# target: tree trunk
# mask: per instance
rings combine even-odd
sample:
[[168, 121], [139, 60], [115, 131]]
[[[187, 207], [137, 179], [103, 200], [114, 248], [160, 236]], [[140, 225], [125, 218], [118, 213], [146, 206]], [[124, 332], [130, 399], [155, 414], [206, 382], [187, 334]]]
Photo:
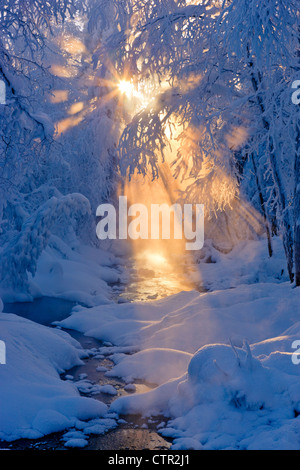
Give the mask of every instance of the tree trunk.
[[294, 205], [294, 252], [295, 274], [295, 280], [296, 286], [300, 286], [300, 128], [298, 123], [297, 128], [297, 141], [296, 145], [295, 166], [295, 182]]
[[269, 221], [268, 222], [267, 215], [265, 206], [265, 202], [263, 196], [260, 180], [255, 160], [254, 156], [252, 153], [251, 157], [256, 180], [256, 182], [259, 194], [259, 198], [265, 226], [267, 236], [268, 246], [269, 257], [272, 257], [273, 253], [272, 243], [271, 236]]
[[[289, 207], [286, 197], [283, 183], [282, 182], [276, 156], [274, 152], [274, 146], [271, 135], [269, 141], [270, 165], [275, 189], [278, 200], [279, 208], [282, 218], [283, 242], [287, 263], [288, 274], [291, 282], [294, 282], [294, 250], [293, 227], [290, 216]], [[256, 94], [257, 103], [262, 113], [262, 119], [263, 125], [266, 131], [270, 131], [270, 125], [265, 116], [265, 107], [261, 97], [257, 94], [259, 89], [259, 83], [261, 83], [261, 77], [258, 72], [258, 77], [255, 76], [253, 68], [253, 63], [250, 58], [250, 54], [248, 50], [249, 65], [251, 72], [251, 78], [252, 86]]]

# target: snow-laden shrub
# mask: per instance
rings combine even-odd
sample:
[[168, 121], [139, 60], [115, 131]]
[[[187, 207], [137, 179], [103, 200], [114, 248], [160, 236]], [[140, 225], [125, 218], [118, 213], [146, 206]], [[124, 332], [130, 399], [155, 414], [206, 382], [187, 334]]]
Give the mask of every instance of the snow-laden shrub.
[[288, 408], [292, 414], [293, 405], [287, 391], [288, 385], [279, 375], [276, 370], [265, 367], [259, 359], [253, 356], [247, 343], [245, 343], [243, 349], [223, 344], [217, 344], [205, 346], [194, 355], [189, 364], [187, 379], [179, 383], [177, 396], [171, 399], [171, 409], [177, 417], [179, 412], [187, 412], [193, 408], [204, 404], [207, 406], [220, 404], [223, 410], [241, 410], [248, 411], [271, 410], [277, 405], [289, 404]]
[[73, 220], [79, 221], [90, 214], [90, 205], [88, 200], [80, 194], [71, 194], [59, 198], [53, 197], [45, 203], [25, 221], [20, 232], [16, 234], [4, 248], [1, 254], [0, 269], [0, 279], [2, 287], [16, 289], [22, 292], [29, 292], [28, 273], [35, 275], [37, 267], [37, 262], [41, 254], [46, 247], [50, 236], [52, 226], [59, 220], [67, 219], [69, 223]]

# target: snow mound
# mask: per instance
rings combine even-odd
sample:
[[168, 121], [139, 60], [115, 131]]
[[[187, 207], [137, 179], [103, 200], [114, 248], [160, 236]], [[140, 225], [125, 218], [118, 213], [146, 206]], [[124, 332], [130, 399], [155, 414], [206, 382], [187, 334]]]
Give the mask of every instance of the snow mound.
[[105, 374], [107, 376], [115, 376], [124, 378], [126, 382], [130, 382], [136, 379], [146, 380], [151, 383], [156, 384], [161, 384], [172, 378], [182, 376], [186, 369], [191, 358], [191, 354], [176, 350], [157, 348], [147, 349], [130, 356], [125, 356], [118, 364]]
[[245, 347], [246, 351], [232, 346], [220, 344], [206, 346], [200, 349], [193, 357], [189, 364], [187, 380], [179, 384], [178, 390], [179, 402], [182, 402], [182, 397], [186, 398], [183, 405], [186, 409], [188, 402], [193, 406], [206, 402], [220, 400], [224, 403], [240, 409], [253, 410], [259, 410], [272, 405], [273, 395], [274, 390], [272, 380], [272, 375], [268, 369], [264, 367], [258, 359], [253, 357], [249, 347], [246, 342]]
[[[243, 449], [298, 449], [300, 442], [300, 421], [297, 417], [299, 413], [300, 399], [299, 377], [300, 369], [294, 366], [293, 374], [288, 373], [282, 360], [283, 353], [271, 353], [272, 360], [262, 361], [252, 355], [249, 347], [246, 343], [243, 350], [227, 345], [216, 344], [201, 348], [194, 356], [189, 364], [187, 376], [178, 385], [176, 392], [170, 399], [168, 409], [173, 419], [162, 433], [175, 437], [174, 449], [185, 448], [186, 442], [182, 441], [182, 437], [197, 439], [199, 448], [214, 449], [238, 448]], [[288, 435], [283, 431], [288, 429]]]
[[74, 366], [82, 364], [82, 359], [85, 354], [80, 345], [66, 333], [62, 331], [45, 327], [14, 315], [0, 313], [0, 339], [6, 343], [6, 365], [0, 365], [0, 440], [11, 441], [21, 438], [39, 438], [47, 434], [75, 426], [78, 420], [87, 420], [105, 415], [107, 411], [107, 406], [101, 402], [80, 396], [76, 386], [68, 381], [61, 380], [60, 374]]

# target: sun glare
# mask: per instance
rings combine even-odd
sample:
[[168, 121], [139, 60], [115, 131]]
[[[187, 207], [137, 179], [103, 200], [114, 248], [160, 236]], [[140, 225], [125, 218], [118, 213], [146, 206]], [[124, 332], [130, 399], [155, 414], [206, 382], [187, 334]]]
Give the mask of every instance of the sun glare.
[[162, 255], [158, 253], [156, 253], [150, 252], [152, 253], [147, 253], [147, 258], [148, 264], [150, 264], [153, 266], [162, 266], [168, 263], [168, 260]]
[[134, 94], [134, 87], [132, 83], [128, 81], [124, 80], [121, 80], [119, 83], [118, 87], [120, 92], [123, 94], [124, 94], [129, 98], [133, 96]]
[[151, 98], [145, 90], [145, 85], [143, 91], [140, 90], [138, 85], [137, 88], [132, 82], [125, 79], [121, 79], [118, 83], [117, 89], [122, 96], [124, 96], [131, 101], [131, 105], [133, 105], [135, 110], [136, 111], [142, 108], [146, 108], [149, 103]]

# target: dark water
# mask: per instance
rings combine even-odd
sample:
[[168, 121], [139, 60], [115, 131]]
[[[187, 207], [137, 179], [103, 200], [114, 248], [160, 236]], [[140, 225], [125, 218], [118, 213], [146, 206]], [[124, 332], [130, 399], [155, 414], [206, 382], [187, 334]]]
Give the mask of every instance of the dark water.
[[[170, 448], [171, 444], [157, 433], [157, 425], [164, 419], [160, 417], [150, 423], [139, 416], [124, 416], [126, 423], [122, 423], [115, 429], [104, 435], [90, 437], [89, 445], [82, 450], [123, 450], [127, 449], [136, 450], [165, 450]], [[12, 313], [49, 327], [55, 321], [60, 321], [70, 316], [72, 309], [77, 303], [59, 299], [43, 297], [31, 303], [5, 303], [4, 308], [4, 313]], [[76, 382], [81, 374], [86, 374], [88, 380], [100, 385], [110, 384], [117, 390], [118, 394], [115, 398], [104, 394], [94, 395], [93, 398], [109, 404], [118, 397], [129, 394], [123, 388], [127, 385], [121, 379], [106, 377], [104, 372], [97, 372], [95, 368], [102, 366], [109, 369], [113, 364], [108, 355], [100, 360], [94, 357], [90, 357], [84, 360], [84, 365], [75, 367], [62, 375], [62, 380], [67, 375], [72, 375]], [[11, 443], [0, 442], [0, 449], [29, 450], [55, 450], [66, 449], [63, 444], [62, 437], [64, 433], [56, 433], [37, 440], [22, 439]], [[103, 348], [103, 344], [96, 339], [87, 337], [76, 331], [66, 330], [70, 335], [79, 342], [84, 349]], [[141, 383], [137, 385], [137, 392], [145, 391], [150, 388], [147, 384]]]
[[72, 308], [78, 303], [56, 298], [45, 297], [34, 300], [34, 302], [12, 303], [8, 303], [4, 304], [4, 313], [12, 313], [40, 324], [47, 326], [51, 326], [54, 321], [60, 321], [68, 317], [71, 313]]

